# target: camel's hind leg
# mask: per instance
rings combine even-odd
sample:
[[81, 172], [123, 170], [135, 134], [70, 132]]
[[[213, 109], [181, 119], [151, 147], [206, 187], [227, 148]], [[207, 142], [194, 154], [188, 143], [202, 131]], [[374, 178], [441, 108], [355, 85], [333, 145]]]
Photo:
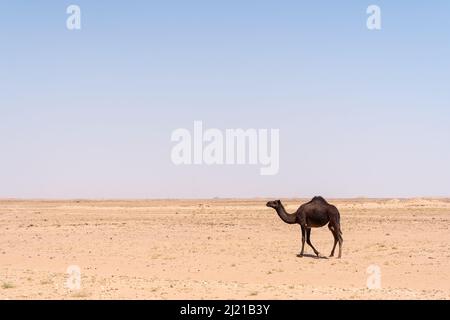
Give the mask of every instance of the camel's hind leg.
[[337, 227], [337, 231], [336, 232], [338, 237], [339, 247], [339, 253], [338, 258], [341, 258], [342, 252], [342, 246], [343, 242], [342, 233], [340, 229], [340, 228], [339, 224]]
[[338, 237], [335, 232], [334, 230], [335, 228], [330, 224], [328, 224], [328, 227], [331, 232], [332, 232], [334, 239], [334, 243], [333, 248], [331, 252], [330, 257], [333, 257], [334, 255], [335, 249], [338, 242]]
[[318, 256], [321, 254], [315, 249], [310, 240], [311, 230], [311, 228], [307, 228], [306, 231], [306, 237], [307, 235], [306, 240], [307, 244], [313, 249], [314, 253]]
[[340, 229], [340, 225], [338, 224], [334, 224], [328, 227], [332, 230], [333, 235], [335, 239], [335, 241], [333, 249], [331, 253], [331, 257], [332, 256], [334, 255], [334, 251], [336, 246], [336, 242], [338, 242], [339, 246], [339, 251], [338, 258], [341, 258], [342, 252], [342, 246], [343, 242], [342, 233]]

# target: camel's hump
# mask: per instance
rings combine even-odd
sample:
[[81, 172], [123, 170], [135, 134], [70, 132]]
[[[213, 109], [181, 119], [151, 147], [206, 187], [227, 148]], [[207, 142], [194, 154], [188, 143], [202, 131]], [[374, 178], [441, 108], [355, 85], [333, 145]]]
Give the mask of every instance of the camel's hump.
[[319, 196], [315, 196], [311, 201], [314, 202], [312, 201], [317, 202], [321, 202], [328, 203], [323, 197]]

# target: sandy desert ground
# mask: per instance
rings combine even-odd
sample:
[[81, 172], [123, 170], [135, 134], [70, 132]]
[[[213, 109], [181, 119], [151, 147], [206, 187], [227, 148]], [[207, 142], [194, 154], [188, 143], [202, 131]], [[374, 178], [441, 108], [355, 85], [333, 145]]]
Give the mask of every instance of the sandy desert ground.
[[[87, 201], [32, 201], [0, 200], [0, 299], [450, 299], [450, 199], [365, 199], [329, 200], [341, 210], [341, 220], [344, 239], [343, 258], [318, 259], [312, 256], [296, 257], [300, 247], [300, 226], [284, 224], [272, 209], [265, 207], [266, 199], [242, 200], [216, 200]], [[329, 255], [333, 243], [331, 234], [326, 227], [312, 231], [312, 243], [324, 254]], [[371, 265], [378, 265], [381, 271], [381, 289], [367, 289], [367, 268]], [[71, 290], [65, 286], [68, 277], [67, 268], [72, 265], [80, 266], [81, 274], [81, 288]], [[288, 211], [293, 212], [303, 200], [289, 200], [285, 204]], [[307, 246], [307, 254], [313, 251]]]

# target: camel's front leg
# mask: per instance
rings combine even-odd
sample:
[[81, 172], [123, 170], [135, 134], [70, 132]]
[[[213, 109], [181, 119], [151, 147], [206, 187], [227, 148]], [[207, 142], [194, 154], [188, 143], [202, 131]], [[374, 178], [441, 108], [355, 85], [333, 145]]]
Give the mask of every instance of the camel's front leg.
[[320, 254], [318, 250], [316, 250], [316, 249], [312, 244], [310, 238], [311, 232], [311, 228], [307, 228], [306, 231], [306, 241], [308, 245], [312, 248], [317, 257], [320, 257]]
[[304, 227], [302, 226], [301, 225], [302, 241], [302, 245], [301, 252], [296, 256], [300, 257], [303, 257], [305, 244], [306, 238], [306, 231]]

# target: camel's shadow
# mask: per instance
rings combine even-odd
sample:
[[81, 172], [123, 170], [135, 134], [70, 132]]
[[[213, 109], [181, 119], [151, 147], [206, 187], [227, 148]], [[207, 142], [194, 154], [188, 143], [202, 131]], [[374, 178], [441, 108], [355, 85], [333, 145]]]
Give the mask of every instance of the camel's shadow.
[[306, 253], [301, 256], [299, 254], [295, 255], [299, 258], [306, 258], [323, 259], [328, 259], [328, 257], [324, 256], [318, 256], [314, 254], [308, 254]]

